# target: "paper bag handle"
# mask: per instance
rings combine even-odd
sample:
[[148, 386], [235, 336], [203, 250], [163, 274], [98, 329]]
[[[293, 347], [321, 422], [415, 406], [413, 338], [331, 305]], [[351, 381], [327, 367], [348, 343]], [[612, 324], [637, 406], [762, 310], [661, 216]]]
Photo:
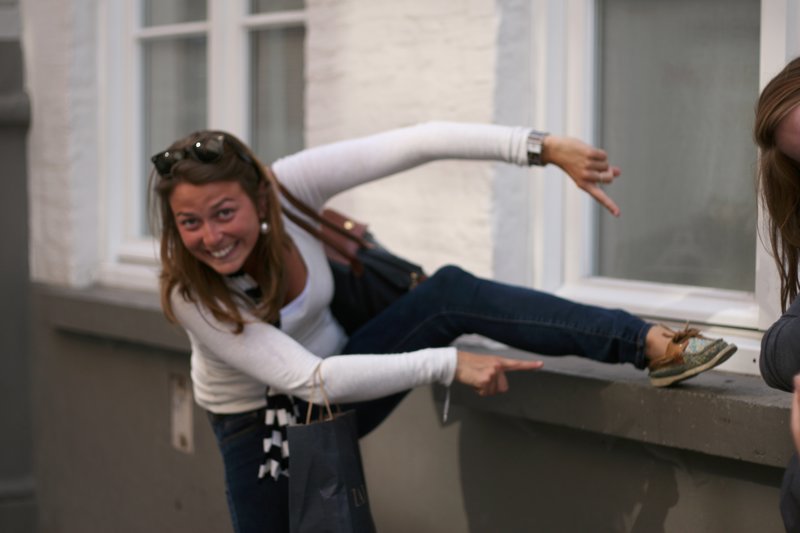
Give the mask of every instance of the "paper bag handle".
[[[309, 398], [306, 420], [306, 424], [310, 424], [312, 411], [314, 394], [318, 387], [319, 388], [323, 397], [328, 415], [328, 420], [333, 420], [333, 414], [328, 396], [325, 390], [324, 383], [321, 372], [321, 365], [318, 365], [314, 374], [314, 382], [310, 397]], [[319, 381], [316, 381], [318, 377]]]

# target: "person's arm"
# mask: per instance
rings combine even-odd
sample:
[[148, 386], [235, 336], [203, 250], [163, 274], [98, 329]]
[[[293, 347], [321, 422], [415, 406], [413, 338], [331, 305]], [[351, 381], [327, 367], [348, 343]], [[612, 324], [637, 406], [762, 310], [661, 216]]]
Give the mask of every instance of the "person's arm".
[[[333, 195], [361, 184], [401, 172], [432, 161], [450, 159], [498, 161], [524, 166], [528, 165], [527, 141], [531, 128], [444, 122], [429, 122], [413, 126], [311, 148], [276, 161], [273, 166], [276, 176], [294, 193], [315, 208], [320, 208]], [[617, 167], [609, 167], [605, 153], [575, 139], [548, 135], [543, 142], [542, 162], [556, 164], [569, 174], [576, 183], [610, 209], [608, 197], [597, 187], [597, 183], [609, 183], [620, 173]]]
[[330, 400], [340, 403], [370, 400], [435, 382], [448, 385], [456, 378], [461, 382], [473, 387], [483, 396], [507, 391], [505, 371], [535, 369], [541, 366], [540, 362], [518, 361], [492, 356], [480, 356], [458, 351], [452, 347], [426, 349], [400, 354], [372, 354], [333, 356], [322, 359], [311, 353], [283, 332], [269, 324], [252, 319], [239, 334], [231, 333], [231, 326], [220, 322], [202, 307], [175, 295], [172, 299], [173, 307], [178, 320], [204, 348], [212, 352], [227, 364], [280, 392], [307, 400], [312, 397], [318, 366]]
[[769, 386], [789, 392], [793, 391], [793, 377], [800, 372], [800, 298], [797, 298], [782, 316], [767, 330], [762, 339], [759, 365], [762, 377]]

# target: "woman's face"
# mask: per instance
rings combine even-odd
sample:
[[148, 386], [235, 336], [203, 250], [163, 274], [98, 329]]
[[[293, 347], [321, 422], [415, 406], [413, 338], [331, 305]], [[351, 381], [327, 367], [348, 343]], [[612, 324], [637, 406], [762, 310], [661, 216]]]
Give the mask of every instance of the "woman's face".
[[260, 217], [254, 204], [238, 182], [219, 181], [197, 186], [183, 181], [176, 185], [169, 199], [170, 205], [183, 243], [192, 255], [222, 275], [232, 274], [244, 268], [259, 237]]
[[800, 105], [794, 108], [787, 116], [782, 119], [777, 128], [775, 133], [777, 147], [781, 152], [795, 161], [800, 163]]

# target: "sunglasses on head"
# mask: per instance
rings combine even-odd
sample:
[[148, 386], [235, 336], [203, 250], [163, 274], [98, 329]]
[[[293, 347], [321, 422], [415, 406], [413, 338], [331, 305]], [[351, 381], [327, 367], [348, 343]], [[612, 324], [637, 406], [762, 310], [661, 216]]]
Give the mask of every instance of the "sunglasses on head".
[[[201, 163], [215, 163], [221, 159], [225, 151], [225, 145], [226, 139], [224, 134], [215, 134], [200, 138], [186, 148], [174, 150], [168, 150], [160, 152], [152, 156], [151, 160], [158, 174], [163, 177], [169, 176], [174, 165], [185, 158], [189, 157]], [[252, 163], [251, 158], [237, 150], [234, 152], [244, 161], [248, 163]]]

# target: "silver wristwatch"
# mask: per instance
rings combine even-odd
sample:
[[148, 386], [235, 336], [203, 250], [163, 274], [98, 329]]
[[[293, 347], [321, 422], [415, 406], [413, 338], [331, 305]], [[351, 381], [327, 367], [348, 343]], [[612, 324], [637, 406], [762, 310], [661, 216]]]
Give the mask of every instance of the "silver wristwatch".
[[545, 138], [550, 133], [531, 130], [527, 139], [527, 157], [529, 166], [543, 166], [544, 164], [542, 160], [543, 142]]

